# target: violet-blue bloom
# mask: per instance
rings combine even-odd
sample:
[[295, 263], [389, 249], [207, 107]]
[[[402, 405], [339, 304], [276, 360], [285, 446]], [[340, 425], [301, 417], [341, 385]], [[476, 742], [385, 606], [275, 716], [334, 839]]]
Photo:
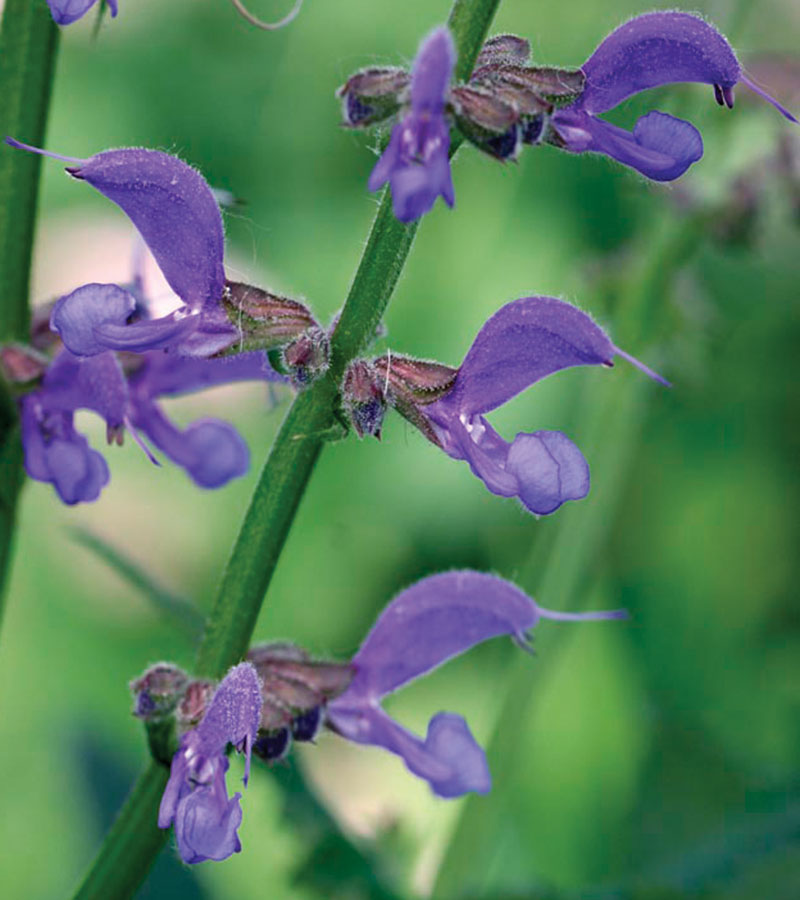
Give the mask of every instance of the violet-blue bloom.
[[[68, 25], [82, 18], [99, 0], [47, 0], [54, 21], [60, 25]], [[106, 0], [112, 17], [116, 16], [118, 11], [117, 0]]]
[[393, 128], [389, 144], [372, 171], [368, 183], [369, 191], [376, 191], [388, 181], [391, 185], [394, 214], [401, 222], [410, 222], [422, 216], [432, 208], [437, 196], [441, 196], [450, 207], [454, 205], [454, 193], [448, 155], [450, 142], [449, 125], [444, 113], [446, 96], [455, 61], [455, 47], [448, 28], [438, 27], [422, 42], [412, 68], [409, 111]]
[[582, 67], [586, 78], [584, 91], [575, 102], [553, 114], [552, 125], [567, 150], [578, 153], [587, 151], [605, 154], [657, 181], [671, 181], [681, 175], [703, 155], [703, 143], [699, 132], [691, 123], [655, 110], [641, 117], [631, 132], [598, 118], [599, 114], [610, 110], [632, 95], [657, 86], [681, 82], [698, 82], [713, 85], [718, 103], [733, 107], [733, 88], [740, 82], [766, 99], [791, 121], [797, 121], [790, 113], [745, 76], [729, 43], [715, 28], [697, 16], [675, 11], [647, 13], [626, 22], [606, 38]]
[[158, 828], [167, 828], [174, 823], [178, 852], [185, 863], [196, 863], [208, 860], [222, 860], [241, 850], [237, 830], [242, 818], [239, 792], [229, 799], [225, 784], [225, 774], [229, 765], [225, 750], [229, 743], [245, 755], [244, 785], [248, 782], [252, 747], [258, 732], [262, 701], [260, 683], [255, 668], [249, 663], [242, 663], [230, 670], [217, 689], [200, 724], [182, 736], [179, 749], [173, 757], [169, 779], [161, 801], [158, 818]]
[[423, 409], [446, 453], [456, 459], [464, 459], [492, 493], [507, 497], [518, 497], [527, 509], [538, 516], [552, 513], [568, 500], [585, 498], [590, 488], [589, 466], [577, 446], [560, 431], [541, 431], [518, 434], [510, 445], [493, 429], [484, 416], [542, 378], [567, 367], [582, 365], [612, 366], [614, 354], [624, 357], [650, 376], [666, 384], [662, 378], [614, 345], [602, 329], [586, 314], [569, 304], [551, 297], [526, 297], [507, 304], [489, 319], [478, 334], [459, 369], [452, 389], [443, 397]]
[[225, 283], [223, 262], [224, 240], [221, 214], [213, 193], [200, 173], [176, 157], [160, 151], [138, 148], [103, 151], [87, 159], [72, 159], [35, 148], [6, 137], [11, 146], [70, 162], [67, 173], [88, 183], [122, 209], [137, 228], [170, 285], [184, 305], [162, 318], [128, 321], [137, 306], [134, 296], [118, 286], [114, 293], [109, 285], [86, 285], [61, 299], [51, 324], [72, 352], [80, 356], [90, 356], [108, 349], [136, 352], [165, 348], [187, 356], [210, 357], [237, 343], [240, 336], [221, 305]]
[[244, 440], [230, 424], [212, 418], [198, 420], [182, 431], [171, 424], [155, 401], [159, 397], [193, 392], [217, 385], [246, 380], [284, 381], [269, 365], [264, 353], [255, 351], [227, 359], [204, 360], [179, 357], [155, 351], [125, 360], [132, 370], [124, 374], [115, 353], [108, 351], [80, 359], [64, 348], [49, 366], [40, 387], [21, 398], [22, 436], [26, 471], [32, 478], [53, 484], [65, 504], [94, 501], [110, 478], [105, 461], [74, 428], [74, 412], [79, 409], [90, 409], [106, 420], [108, 440], [121, 442], [125, 427], [146, 450], [141, 434], [173, 461], [184, 468], [197, 485], [214, 489], [247, 472], [250, 454]]
[[351, 662], [356, 672], [347, 690], [327, 705], [328, 722], [337, 733], [354, 742], [379, 746], [401, 757], [410, 771], [428, 782], [435, 795], [452, 798], [468, 792], [487, 793], [492, 783], [484, 751], [474, 739], [464, 718], [453, 713], [440, 712], [430, 720], [425, 741], [403, 728], [380, 708], [382, 698], [481, 642], [500, 635], [508, 635], [527, 647], [527, 633], [542, 618], [565, 620], [614, 619], [627, 617], [624, 610], [578, 614], [553, 612], [540, 607], [520, 589], [501, 578], [472, 571], [455, 571], [427, 577], [398, 594], [385, 608]]

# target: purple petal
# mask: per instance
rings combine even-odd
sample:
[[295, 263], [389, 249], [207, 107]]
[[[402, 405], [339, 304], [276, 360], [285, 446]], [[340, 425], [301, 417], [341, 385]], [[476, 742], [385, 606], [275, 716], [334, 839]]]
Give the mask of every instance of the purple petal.
[[214, 695], [202, 721], [197, 730], [200, 739], [207, 753], [223, 752], [228, 742], [238, 746], [243, 745], [248, 737], [253, 741], [258, 731], [262, 703], [260, 682], [256, 671], [252, 664], [245, 662], [232, 668], [221, 682]]
[[555, 511], [566, 501], [581, 499], [588, 493], [590, 484], [588, 465], [577, 446], [560, 432], [541, 431], [531, 434], [519, 433], [511, 444], [505, 441], [482, 416], [476, 416], [472, 421], [462, 422], [460, 418], [451, 420], [445, 431], [442, 418], [436, 422], [439, 431], [446, 435], [442, 448], [453, 458], [467, 460], [472, 471], [492, 493], [505, 497], [518, 497], [525, 507], [535, 515], [547, 515]]
[[615, 350], [609, 339], [587, 314], [567, 303], [548, 297], [528, 297], [508, 303], [489, 319], [478, 334], [460, 367], [454, 387], [446, 397], [429, 408], [442, 405], [470, 416], [495, 409], [526, 388], [548, 375], [565, 368], [580, 365], [611, 365]]
[[371, 173], [368, 185], [369, 190], [376, 190], [388, 180], [391, 185], [394, 215], [402, 222], [410, 222], [430, 211], [439, 195], [452, 207], [454, 203], [454, 192], [448, 154], [450, 141], [448, 125], [443, 117], [412, 113], [394, 127], [389, 145]]
[[456, 59], [456, 49], [451, 35], [447, 27], [441, 26], [433, 31], [422, 41], [412, 68], [411, 103], [414, 111], [441, 114], [444, 108], [446, 96]]
[[585, 90], [576, 104], [589, 113], [599, 113], [614, 108], [624, 99], [638, 92], [661, 85], [679, 82], [700, 82], [725, 88], [735, 85], [741, 74], [739, 63], [727, 40], [714, 28], [699, 17], [681, 12], [652, 12], [634, 18], [613, 31], [598, 47], [582, 68], [586, 76]]
[[43, 404], [47, 409], [71, 412], [80, 408], [91, 409], [103, 417], [109, 426], [116, 427], [123, 423], [126, 413], [128, 401], [127, 383], [117, 360], [112, 353], [104, 353], [90, 358], [80, 359], [63, 350], [51, 364], [44, 378], [40, 395]]
[[62, 501], [69, 505], [96, 500], [109, 480], [109, 472], [104, 458], [97, 452], [91, 449], [86, 438], [74, 430], [72, 413], [41, 413], [37, 412], [37, 399], [35, 394], [24, 398], [22, 402], [22, 435], [25, 469], [30, 477], [53, 485]]
[[272, 382], [287, 382], [286, 378], [270, 367], [266, 354], [262, 351], [253, 351], [233, 356], [214, 359], [196, 359], [158, 352], [148, 354], [146, 364], [131, 377], [131, 383], [137, 391], [141, 391], [149, 397], [184, 394], [228, 383], [260, 380]]
[[528, 510], [538, 515], [546, 515], [552, 513], [568, 500], [582, 499], [589, 493], [590, 477], [588, 464], [577, 446], [562, 433], [553, 431], [540, 431], [532, 434], [518, 434], [510, 447], [505, 470], [516, 477], [519, 487], [517, 495]]
[[249, 467], [249, 451], [247, 445], [235, 429], [228, 423], [213, 419], [198, 420], [182, 431], [174, 426], [153, 402], [136, 402], [132, 418], [134, 425], [147, 435], [151, 442], [174, 462], [182, 467], [199, 486], [206, 488], [219, 488], [234, 478], [245, 475]]
[[95, 326], [94, 333], [98, 341], [107, 349], [140, 353], [163, 348], [181, 347], [201, 325], [202, 315], [199, 311], [193, 313], [183, 307], [163, 317], [150, 320], [142, 320], [129, 324], [104, 324]]
[[330, 706], [347, 705], [355, 697], [378, 699], [483, 641], [502, 634], [520, 637], [538, 620], [536, 606], [526, 594], [508, 582], [493, 576], [470, 571], [439, 574], [426, 578], [398, 594], [383, 611], [353, 659], [357, 671], [346, 692]]
[[[47, 0], [52, 16], [55, 22], [60, 25], [68, 25], [80, 19], [98, 0]], [[116, 2], [113, 3], [112, 10], [112, 15], [116, 14]]]
[[104, 352], [110, 348], [99, 340], [96, 332], [97, 326], [108, 324], [123, 326], [136, 308], [136, 300], [132, 295], [115, 284], [103, 284], [92, 283], [83, 286], [58, 300], [52, 310], [50, 321], [50, 328], [59, 334], [65, 346], [73, 353], [79, 356], [91, 356]]
[[122, 208], [142, 235], [171, 287], [188, 306], [195, 307], [219, 301], [224, 286], [222, 221], [218, 206], [206, 182], [198, 172], [176, 157], [159, 151], [137, 148], [123, 148], [99, 153], [78, 166], [67, 169], [73, 176], [86, 181]]
[[632, 133], [605, 121], [586, 114], [579, 110], [558, 111], [553, 119], [554, 124], [566, 144], [566, 149], [573, 152], [597, 152], [611, 157], [656, 181], [670, 181], [679, 177], [703, 155], [703, 142], [699, 131], [688, 122], [657, 111], [650, 112], [638, 120]]
[[215, 777], [210, 785], [199, 787], [186, 795], [178, 805], [174, 819], [176, 839], [179, 853], [185, 863], [194, 864], [208, 860], [221, 861], [242, 849], [237, 830], [242, 821], [241, 794], [237, 793], [228, 800], [224, 777], [229, 762], [223, 758], [216, 770]]
[[377, 707], [357, 707], [350, 709], [336, 701], [328, 710], [329, 719], [340, 734], [354, 742], [379, 746], [401, 757], [411, 772], [427, 781], [437, 796], [452, 798], [469, 792], [486, 793], [490, 790], [491, 780], [484, 751], [476, 742], [463, 718], [451, 713], [439, 713], [431, 719], [425, 741], [403, 728]]

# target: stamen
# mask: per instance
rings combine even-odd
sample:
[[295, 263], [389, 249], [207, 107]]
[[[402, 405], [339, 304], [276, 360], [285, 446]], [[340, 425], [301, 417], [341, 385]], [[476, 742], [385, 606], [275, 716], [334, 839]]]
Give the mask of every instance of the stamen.
[[614, 349], [615, 353], [629, 362], [650, 377], [666, 387], [672, 387], [671, 383], [636, 358], [615, 346]]
[[241, 16], [253, 25], [263, 30], [277, 30], [282, 28], [291, 23], [299, 13], [304, 0], [296, 0], [295, 4], [291, 11], [282, 19], [273, 23], [266, 23], [259, 19], [249, 12], [241, 0], [230, 0]]
[[70, 157], [58, 154], [39, 148], [32, 146], [17, 140], [7, 135], [4, 139], [5, 143], [17, 149], [25, 150], [30, 152], [62, 161], [76, 164], [79, 166], [86, 164], [87, 160]]

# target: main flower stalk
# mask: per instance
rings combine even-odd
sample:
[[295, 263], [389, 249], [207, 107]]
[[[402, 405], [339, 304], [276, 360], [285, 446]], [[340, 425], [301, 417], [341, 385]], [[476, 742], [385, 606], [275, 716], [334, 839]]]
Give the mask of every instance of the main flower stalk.
[[[405, 225], [393, 218], [390, 195], [386, 190], [332, 339], [330, 368], [325, 376], [296, 398], [279, 432], [263, 470], [219, 586], [196, 661], [196, 674], [218, 679], [245, 655], [268, 586], [297, 510], [325, 441], [338, 431], [335, 413], [338, 400], [338, 386], [347, 366], [371, 340], [389, 302], [411, 248], [416, 231], [416, 223]], [[160, 850], [165, 832], [157, 829], [158, 797], [149, 789], [155, 777], [151, 764], [117, 819], [77, 896], [82, 897], [125, 897], [133, 894]], [[460, 77], [468, 77], [500, 0], [455, 0], [448, 23], [458, 51], [457, 71]], [[109, 865], [111, 859], [136, 858], [137, 867]], [[132, 842], [130, 823], [134, 818], [140, 827], [140, 840]], [[124, 841], [128, 856], [121, 856], [120, 842]]]

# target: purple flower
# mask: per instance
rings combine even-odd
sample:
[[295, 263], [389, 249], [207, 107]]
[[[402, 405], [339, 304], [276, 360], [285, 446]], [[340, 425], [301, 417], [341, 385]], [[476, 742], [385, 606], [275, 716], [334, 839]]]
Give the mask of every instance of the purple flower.
[[715, 28], [696, 16], [680, 12], [652, 12], [637, 17], [620, 26], [605, 39], [582, 67], [586, 79], [584, 91], [575, 102], [553, 114], [552, 124], [563, 148], [576, 153], [589, 151], [605, 154], [657, 181], [670, 181], [681, 175], [704, 154], [700, 132], [688, 122], [657, 111], [642, 115], [631, 132], [600, 119], [597, 115], [615, 107], [632, 95], [657, 86], [680, 82], [699, 82], [713, 85], [717, 102], [733, 108], [733, 88], [741, 82], [766, 99], [791, 121], [797, 121], [790, 113], [746, 77], [730, 45]]
[[542, 516], [554, 512], [566, 501], [586, 497], [590, 484], [588, 465], [577, 446], [560, 431], [543, 431], [517, 434], [512, 443], [505, 441], [485, 419], [484, 414], [498, 407], [535, 382], [561, 369], [581, 365], [613, 366], [613, 355], [620, 355], [657, 380], [667, 384], [661, 377], [615, 346], [589, 316], [569, 304], [550, 297], [528, 297], [511, 302], [494, 314], [481, 329], [465, 358], [448, 393], [422, 410], [448, 456], [466, 461], [491, 492], [504, 497], [517, 497], [529, 511]]
[[[97, 2], [97, 0], [47, 0], [54, 21], [60, 25], [68, 25], [83, 17]], [[112, 17], [116, 16], [118, 11], [117, 0], [106, 0]]]
[[356, 674], [346, 691], [327, 706], [328, 723], [335, 731], [354, 742], [379, 746], [401, 757], [410, 771], [428, 782], [436, 795], [450, 798], [469, 792], [486, 793], [492, 785], [485, 754], [472, 735], [464, 718], [455, 714], [441, 711], [430, 720], [425, 741], [406, 730], [380, 709], [381, 698], [487, 639], [506, 634], [527, 647], [527, 631], [534, 627], [540, 617], [567, 620], [626, 618], [625, 610], [579, 614], [560, 613], [542, 609], [518, 587], [497, 577], [472, 571], [455, 571], [428, 577], [398, 594], [381, 614], [352, 661]]
[[422, 42], [412, 69], [409, 112], [393, 128], [389, 144], [372, 171], [368, 183], [369, 191], [379, 190], [387, 181], [391, 184], [394, 214], [401, 222], [409, 222], [422, 216], [431, 209], [437, 197], [441, 195], [450, 207], [455, 203], [448, 153], [450, 143], [449, 125], [444, 113], [446, 96], [455, 61], [455, 50], [452, 38], [446, 27], [438, 27]]
[[167, 828], [174, 823], [179, 854], [185, 863], [196, 863], [208, 860], [223, 860], [242, 849], [236, 830], [241, 822], [240, 792], [228, 798], [225, 782], [225, 774], [229, 765], [225, 750], [229, 743], [246, 756], [243, 784], [248, 782], [252, 748], [258, 729], [262, 702], [260, 683], [254, 667], [249, 663], [242, 663], [230, 670], [219, 686], [200, 724], [182, 736], [179, 749], [173, 757], [169, 779], [161, 801], [158, 819], [158, 828]]
[[132, 148], [104, 151], [84, 160], [60, 156], [5, 138], [9, 145], [73, 163], [66, 171], [75, 178], [87, 182], [122, 209], [136, 227], [183, 306], [168, 315], [157, 319], [142, 318], [135, 296], [116, 285], [87, 285], [62, 298], [53, 313], [52, 326], [75, 356], [91, 356], [107, 350], [143, 351], [164, 348], [189, 356], [209, 357], [234, 345], [240, 340], [239, 330], [231, 323], [221, 303], [225, 286], [223, 262], [224, 240], [221, 214], [214, 195], [201, 174], [176, 157], [156, 150]]
[[200, 419], [181, 431], [168, 420], [156, 402], [158, 397], [182, 394], [241, 380], [283, 380], [269, 366], [263, 352], [245, 353], [230, 359], [204, 360], [181, 358], [155, 351], [136, 357], [125, 357], [126, 373], [115, 354], [109, 351], [81, 359], [65, 349], [58, 354], [46, 371], [40, 387], [21, 398], [22, 437], [26, 472], [31, 478], [53, 484], [63, 502], [71, 504], [96, 500], [110, 476], [104, 459], [73, 426], [75, 410], [90, 409], [106, 420], [108, 441], [121, 443], [126, 427], [152, 460], [157, 462], [144, 443], [142, 435], [187, 473], [200, 486], [214, 489], [247, 472], [250, 456], [244, 440], [230, 424], [212, 418]]

